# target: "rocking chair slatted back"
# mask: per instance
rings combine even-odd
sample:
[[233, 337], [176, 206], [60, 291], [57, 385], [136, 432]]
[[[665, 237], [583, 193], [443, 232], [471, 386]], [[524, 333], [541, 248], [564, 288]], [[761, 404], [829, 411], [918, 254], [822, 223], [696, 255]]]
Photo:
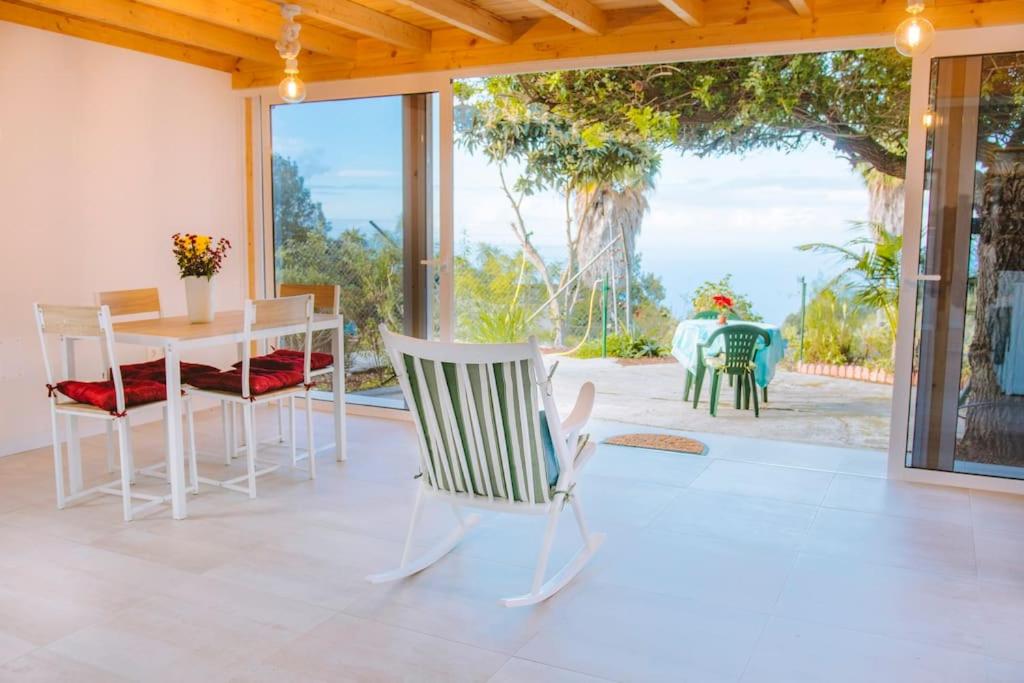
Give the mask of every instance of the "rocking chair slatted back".
[[557, 458], [560, 471], [567, 471], [564, 449], [559, 447], [560, 425], [549, 417], [557, 415], [547, 389], [547, 381], [536, 343], [497, 345], [440, 344], [395, 335], [382, 327], [382, 333], [416, 426], [420, 445], [422, 474], [428, 486], [438, 492], [510, 503], [547, 504], [552, 499], [557, 473], [549, 464], [550, 452]]
[[720, 336], [724, 338], [724, 358], [720, 366], [722, 371], [732, 374], [739, 374], [749, 371], [756, 352], [758, 338], [763, 339], [766, 347], [771, 344], [771, 338], [767, 331], [757, 326], [748, 324], [730, 324], [712, 333], [703, 345], [705, 349], [714, 348], [713, 344]]

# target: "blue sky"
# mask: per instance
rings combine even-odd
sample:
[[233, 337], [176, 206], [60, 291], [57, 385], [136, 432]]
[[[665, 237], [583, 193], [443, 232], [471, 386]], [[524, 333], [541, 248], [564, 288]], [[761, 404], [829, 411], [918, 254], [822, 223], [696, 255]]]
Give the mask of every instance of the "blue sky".
[[402, 180], [401, 97], [382, 97], [359, 100], [318, 102], [274, 107], [272, 118], [273, 151], [296, 160], [315, 200], [321, 202], [326, 216], [340, 230], [350, 223], [372, 219], [385, 228], [394, 228], [402, 212]]
[[[796, 251], [795, 245], [812, 241], [843, 242], [851, 237], [851, 222], [866, 219], [868, 196], [859, 175], [827, 148], [815, 145], [795, 154], [766, 151], [738, 157], [699, 159], [667, 151], [638, 243], [644, 269], [662, 277], [668, 292], [667, 302], [679, 315], [687, 311], [687, 295], [702, 282], [731, 273], [737, 289], [753, 298], [755, 309], [769, 321], [778, 322], [799, 307], [799, 275], [812, 282], [824, 280], [836, 271], [836, 263], [828, 257]], [[365, 224], [369, 218], [388, 228], [395, 226], [401, 214], [401, 99], [390, 97], [355, 101], [315, 103], [273, 109], [273, 150], [296, 160], [314, 196], [336, 228]], [[518, 246], [508, 226], [509, 206], [499, 188], [495, 167], [458, 149], [455, 156], [455, 230], [458, 251], [468, 242], [488, 242], [514, 249]], [[548, 256], [562, 255], [562, 201], [554, 194], [527, 198], [522, 210], [540, 248]]]

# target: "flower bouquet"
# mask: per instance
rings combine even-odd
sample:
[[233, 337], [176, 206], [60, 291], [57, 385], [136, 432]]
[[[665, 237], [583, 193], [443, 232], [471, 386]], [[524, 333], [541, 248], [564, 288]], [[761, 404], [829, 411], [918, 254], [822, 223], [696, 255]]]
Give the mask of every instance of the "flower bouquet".
[[232, 245], [226, 238], [220, 238], [215, 241], [213, 237], [188, 233], [177, 233], [172, 236], [173, 245], [172, 252], [175, 257], [186, 291], [186, 300], [189, 320], [193, 323], [208, 323], [214, 319], [214, 285], [213, 276], [219, 272]]
[[717, 294], [712, 297], [712, 302], [719, 312], [718, 323], [723, 326], [728, 322], [727, 313], [734, 313], [733, 309], [734, 301], [731, 297], [723, 294]]

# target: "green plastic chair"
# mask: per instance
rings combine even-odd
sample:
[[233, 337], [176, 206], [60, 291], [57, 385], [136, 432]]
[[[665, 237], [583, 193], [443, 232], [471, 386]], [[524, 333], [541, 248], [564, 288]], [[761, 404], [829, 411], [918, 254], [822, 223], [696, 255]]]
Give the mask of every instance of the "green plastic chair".
[[[710, 414], [716, 417], [722, 375], [735, 380], [735, 408], [749, 408], [752, 395], [755, 416], [759, 418], [759, 407], [757, 391], [754, 376], [754, 356], [758, 349], [757, 342], [758, 338], [763, 339], [765, 348], [771, 344], [771, 338], [768, 332], [757, 326], [748, 324], [731, 324], [713, 332], [703, 344], [699, 344], [697, 350], [697, 365], [693, 382], [695, 391], [693, 405], [696, 409], [705, 373], [710, 369], [712, 373], [710, 404]], [[709, 356], [706, 349], [713, 348], [719, 336], [723, 337], [723, 351]], [[686, 391], [688, 396], [690, 381], [688, 376]]]

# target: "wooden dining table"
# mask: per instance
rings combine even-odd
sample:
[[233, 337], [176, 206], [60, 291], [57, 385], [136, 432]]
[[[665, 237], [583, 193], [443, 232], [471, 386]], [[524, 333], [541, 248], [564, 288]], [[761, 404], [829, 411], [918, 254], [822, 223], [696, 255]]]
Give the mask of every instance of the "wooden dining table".
[[[118, 323], [114, 324], [114, 341], [119, 344], [136, 345], [162, 349], [165, 361], [167, 396], [166, 430], [168, 453], [168, 476], [171, 493], [172, 513], [173, 519], [185, 519], [187, 515], [187, 486], [185, 478], [180, 365], [183, 353], [197, 349], [235, 344], [239, 346], [239, 358], [244, 334], [243, 310], [217, 312], [212, 323], [190, 323], [186, 316], [167, 317]], [[331, 347], [338, 371], [333, 379], [334, 448], [336, 460], [346, 460], [345, 435], [344, 335], [342, 316], [316, 313], [312, 325], [313, 331], [331, 331]], [[268, 330], [274, 335], [303, 334], [306, 329], [305, 322]]]

